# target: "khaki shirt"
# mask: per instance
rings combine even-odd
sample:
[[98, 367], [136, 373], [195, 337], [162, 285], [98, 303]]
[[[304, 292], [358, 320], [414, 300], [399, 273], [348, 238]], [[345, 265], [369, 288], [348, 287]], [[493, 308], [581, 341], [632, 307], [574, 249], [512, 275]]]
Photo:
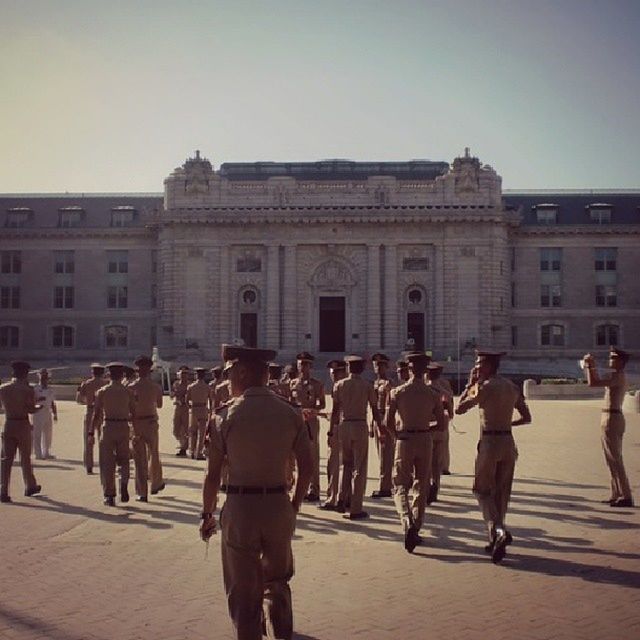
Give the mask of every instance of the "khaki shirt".
[[287, 463], [292, 452], [298, 455], [305, 450], [310, 451], [310, 440], [300, 412], [295, 410], [289, 403], [276, 396], [266, 387], [254, 387], [246, 390], [244, 394], [216, 412], [215, 427], [212, 431], [210, 443], [211, 454], [228, 458], [228, 484], [240, 486], [273, 487], [287, 484]]
[[440, 377], [435, 380], [430, 380], [427, 384], [439, 393], [445, 408], [449, 414], [449, 416], [453, 416], [454, 411], [453, 408], [453, 391], [450, 384], [447, 379]]
[[348, 377], [336, 382], [333, 393], [334, 399], [340, 404], [343, 420], [366, 420], [367, 412], [367, 406], [376, 407], [376, 396], [372, 384], [361, 377], [350, 374]]
[[172, 386], [171, 397], [174, 398], [174, 405], [179, 406], [186, 406], [187, 402], [185, 397], [187, 392], [188, 387], [190, 383], [184, 379], [184, 381], [176, 380]]
[[162, 407], [163, 396], [161, 387], [155, 382], [149, 378], [140, 378], [128, 387], [133, 394], [135, 403], [135, 417], [148, 417], [153, 416], [157, 417], [157, 409]]
[[90, 407], [95, 404], [95, 398], [97, 391], [108, 383], [108, 381], [101, 377], [97, 378], [92, 377], [82, 382], [77, 389], [77, 401]]
[[208, 403], [210, 396], [210, 386], [203, 380], [198, 380], [188, 385], [185, 397], [190, 404], [191, 408], [197, 408], [208, 407]]
[[324, 407], [324, 388], [322, 383], [318, 380], [314, 378], [303, 379], [302, 377], [298, 377], [290, 382], [290, 399], [303, 408], [310, 408], [315, 409]]
[[122, 422], [131, 418], [135, 411], [135, 406], [134, 397], [129, 386], [126, 386], [120, 382], [112, 381], [97, 391], [96, 395], [96, 399], [94, 425], [97, 419], [101, 419], [103, 415], [105, 422], [112, 420]]
[[463, 393], [458, 407], [466, 410], [478, 404], [480, 412], [480, 424], [482, 430], [511, 430], [514, 408], [523, 413], [529, 413], [523, 395], [515, 384], [506, 378], [499, 376], [494, 376], [482, 382], [474, 384]]
[[214, 395], [214, 407], [219, 407], [224, 404], [228, 402], [231, 396], [230, 386], [230, 382], [227, 380], [217, 385], [216, 384]]
[[443, 406], [440, 398], [440, 394], [421, 380], [416, 379], [403, 384], [391, 391], [389, 402], [389, 415], [397, 414], [400, 418], [400, 427], [397, 432], [409, 431], [427, 431], [430, 421], [436, 420], [438, 430], [445, 427]]
[[11, 419], [17, 419], [28, 420], [28, 414], [35, 412], [35, 394], [34, 389], [26, 380], [22, 381], [14, 378], [9, 382], [0, 385], [0, 403], [4, 407], [7, 421]]

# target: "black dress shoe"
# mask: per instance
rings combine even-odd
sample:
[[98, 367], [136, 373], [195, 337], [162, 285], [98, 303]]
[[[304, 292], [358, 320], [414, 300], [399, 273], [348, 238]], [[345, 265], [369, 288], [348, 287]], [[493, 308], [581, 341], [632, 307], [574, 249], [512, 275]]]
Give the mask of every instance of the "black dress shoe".
[[315, 502], [319, 501], [320, 498], [318, 494], [309, 493], [304, 497], [304, 501], [309, 502]]
[[407, 552], [412, 553], [415, 548], [419, 543], [419, 537], [417, 532], [413, 526], [410, 526], [405, 533], [404, 542], [404, 547]]
[[391, 497], [392, 495], [391, 491], [387, 490], [376, 490], [372, 492], [371, 497], [374, 498], [384, 498]]
[[24, 495], [28, 497], [32, 496], [41, 492], [42, 487], [39, 484], [25, 490]]
[[438, 488], [436, 484], [431, 484], [428, 493], [426, 501], [426, 504], [429, 505], [436, 501], [437, 501], [438, 492]]
[[106, 496], [103, 501], [104, 505], [109, 506], [115, 506], [115, 498], [111, 496]]
[[318, 508], [325, 511], [337, 511], [337, 505], [336, 505], [329, 503], [324, 503], [320, 505], [319, 504]]
[[608, 498], [610, 499], [606, 499], [600, 500], [601, 505], [602, 504], [607, 504], [611, 505], [613, 503], [617, 501], [617, 499], [615, 498]]
[[343, 513], [344, 514], [346, 510], [345, 507], [344, 503], [343, 503], [339, 501], [336, 505], [335, 507], [335, 511], [339, 513]]
[[500, 533], [496, 538], [493, 547], [491, 555], [492, 562], [496, 564], [500, 563], [506, 554], [506, 547], [508, 543], [506, 533]]
[[0, 495], [0, 503], [11, 503], [12, 501], [12, 499], [7, 495]]
[[343, 516], [345, 519], [356, 520], [366, 519], [369, 518], [369, 514], [364, 511], [360, 511], [362, 512], [351, 514], [346, 514]]
[[442, 475], [451, 475], [451, 474], [450, 470], [444, 470], [440, 473], [442, 473]]
[[130, 502], [129, 501], [130, 497], [129, 496], [127, 485], [123, 484], [122, 484], [120, 488], [120, 501], [124, 503]]
[[93, 475], [93, 473], [94, 473], [92, 468], [88, 468], [87, 467], [86, 472], [89, 475]]
[[137, 502], [142, 502], [147, 503], [148, 501], [148, 497], [146, 496], [137, 496], [136, 499]]
[[187, 457], [187, 453], [185, 449], [179, 449], [177, 453], [174, 455], [177, 457]]
[[610, 503], [611, 508], [612, 507], [618, 508], [633, 507], [634, 505], [633, 500], [630, 498], [620, 498], [614, 502]]
[[163, 482], [158, 488], [154, 489], [151, 490], [151, 494], [154, 495], [164, 490], [166, 486], [167, 485]]

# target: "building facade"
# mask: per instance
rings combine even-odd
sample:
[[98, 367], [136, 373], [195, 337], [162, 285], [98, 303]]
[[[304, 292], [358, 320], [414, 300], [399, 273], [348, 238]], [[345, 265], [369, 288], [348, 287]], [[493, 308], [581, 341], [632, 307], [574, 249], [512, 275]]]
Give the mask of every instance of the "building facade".
[[409, 341], [443, 359], [467, 357], [477, 344], [507, 350], [514, 360], [548, 362], [606, 350], [611, 343], [635, 351], [640, 343], [640, 192], [503, 192], [499, 175], [467, 152], [452, 162], [363, 163], [335, 160], [312, 163], [226, 163], [217, 170], [197, 152], [165, 180], [164, 194], [0, 195], [4, 225], [0, 230], [0, 352], [8, 359], [18, 355], [44, 360], [128, 359], [158, 344], [162, 358], [200, 362], [218, 360], [220, 343], [242, 338], [246, 344], [277, 349], [284, 359], [303, 349], [328, 357], [344, 353], [400, 352]]

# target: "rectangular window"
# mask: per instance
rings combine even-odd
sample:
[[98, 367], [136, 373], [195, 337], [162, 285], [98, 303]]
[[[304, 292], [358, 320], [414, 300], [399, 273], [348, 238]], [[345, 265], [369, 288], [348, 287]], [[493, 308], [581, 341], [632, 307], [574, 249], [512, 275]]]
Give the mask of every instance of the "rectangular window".
[[74, 273], [75, 266], [74, 250], [57, 250], [53, 252], [54, 254], [54, 273], [59, 274], [69, 274]]
[[21, 251], [2, 251], [0, 254], [0, 270], [2, 274], [21, 274]]
[[237, 259], [236, 270], [238, 272], [261, 272], [261, 259], [257, 257], [245, 256]]
[[20, 287], [16, 286], [2, 286], [0, 289], [0, 308], [5, 309], [20, 309]]
[[82, 217], [83, 211], [79, 208], [70, 208], [68, 209], [63, 209], [59, 210], [58, 226], [62, 228], [68, 228], [80, 226], [82, 221]]
[[561, 289], [560, 285], [541, 285], [541, 290], [540, 305], [543, 307], [561, 307]]
[[617, 307], [617, 287], [614, 285], [596, 285], [595, 292], [595, 296], [596, 306], [605, 307]]
[[511, 282], [511, 307], [515, 309], [517, 301], [516, 292], [516, 284], [515, 282]]
[[403, 258], [403, 271], [428, 271], [429, 267], [429, 258]]
[[541, 328], [541, 344], [544, 346], [564, 346], [564, 327], [561, 325], [543, 325]]
[[5, 227], [10, 228], [23, 228], [27, 226], [32, 216], [32, 211], [26, 208], [24, 209], [18, 209], [8, 210], [5, 222]]
[[112, 209], [111, 214], [111, 227], [127, 227], [133, 225], [135, 218], [135, 210], [131, 207], [121, 207]]
[[109, 286], [107, 289], [107, 308], [128, 308], [128, 286]]
[[616, 271], [617, 267], [617, 248], [609, 247], [599, 247], [594, 249], [594, 267], [596, 271]]
[[74, 307], [74, 286], [54, 286], [54, 308], [59, 309], [70, 309]]
[[516, 347], [518, 342], [518, 327], [514, 325], [512, 326], [511, 327], [511, 345], [512, 347]]
[[105, 329], [105, 346], [111, 348], [119, 348], [117, 347], [126, 348], [128, 345], [128, 329], [124, 326], [107, 326]]
[[0, 326], [0, 348], [19, 348], [19, 328], [15, 326]]
[[67, 326], [54, 326], [52, 329], [52, 346], [66, 348], [73, 347], [74, 341], [74, 331], [73, 327]]
[[561, 271], [562, 254], [562, 248], [540, 248], [540, 271]]
[[612, 213], [610, 208], [593, 208], [593, 207], [589, 209], [590, 218], [593, 223], [600, 224], [606, 224], [611, 223]]
[[152, 283], [150, 294], [151, 308], [157, 308], [157, 285], [153, 284]]
[[128, 250], [107, 250], [107, 262], [108, 266], [107, 269], [108, 273], [128, 273]]
[[557, 223], [557, 209], [549, 208], [545, 208], [541, 209], [539, 207], [536, 211], [536, 216], [538, 224], [547, 224], [549, 225]]
[[596, 327], [596, 346], [617, 346], [619, 338], [619, 330], [617, 325], [605, 324]]

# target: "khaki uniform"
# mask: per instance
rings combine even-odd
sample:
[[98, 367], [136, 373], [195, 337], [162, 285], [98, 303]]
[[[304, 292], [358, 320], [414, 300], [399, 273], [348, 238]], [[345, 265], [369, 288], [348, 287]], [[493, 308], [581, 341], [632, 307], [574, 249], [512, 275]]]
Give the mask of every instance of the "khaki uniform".
[[[368, 446], [367, 406], [375, 407], [376, 398], [372, 384], [356, 375], [351, 374], [347, 377], [337, 382], [334, 387], [334, 400], [340, 403], [342, 413], [339, 428], [339, 436], [341, 449], [343, 470], [340, 497], [341, 501], [346, 500], [350, 494], [350, 511], [351, 515], [361, 513], [367, 478]], [[349, 486], [353, 477], [353, 487]]]
[[624, 499], [631, 499], [632, 495], [629, 481], [625, 469], [622, 456], [622, 443], [625, 430], [625, 419], [622, 410], [622, 405], [627, 386], [625, 372], [617, 371], [612, 373], [610, 380], [605, 388], [605, 407], [602, 414], [601, 424], [602, 434], [601, 438], [605, 460], [611, 475], [611, 500]]
[[[379, 460], [379, 471], [380, 477], [379, 492], [391, 492], [392, 486], [392, 473], [394, 461], [395, 441], [393, 437], [387, 434], [384, 440], [381, 440], [377, 432], [375, 432], [375, 439]], [[392, 385], [388, 379], [376, 379], [373, 384], [376, 397], [376, 404], [381, 415], [384, 416], [387, 406]]]
[[[328, 440], [327, 477], [326, 504], [335, 505], [339, 500], [341, 451], [339, 433], [339, 424], [330, 424], [330, 434]], [[331, 394], [334, 398], [335, 383], [334, 383]]]
[[204, 451], [204, 442], [206, 434], [209, 413], [210, 387], [204, 380], [198, 380], [188, 385], [185, 397], [189, 405], [190, 412], [189, 433], [189, 445], [190, 453], [192, 458], [202, 458]]
[[[423, 522], [429, 480], [431, 472], [432, 448], [432, 437], [428, 429], [430, 421], [435, 419], [439, 428], [444, 425], [444, 416], [439, 394], [429, 387], [420, 379], [413, 379], [391, 390], [387, 420], [387, 428], [391, 429], [395, 424], [396, 411], [400, 419], [400, 427], [396, 432], [396, 439], [393, 482], [395, 488], [394, 501], [405, 533], [412, 525], [416, 532], [420, 530]], [[413, 500], [409, 504], [409, 491], [413, 486]]]
[[214, 408], [217, 408], [226, 403], [230, 400], [231, 396], [230, 384], [228, 380], [218, 384], [215, 387], [213, 399], [214, 399]]
[[314, 378], [305, 379], [298, 377], [290, 382], [290, 397], [292, 401], [303, 409], [307, 409], [305, 420], [311, 441], [314, 469], [309, 488], [309, 495], [320, 496], [320, 423], [316, 411], [320, 407], [324, 407], [324, 388], [322, 383]]
[[136, 493], [140, 496], [146, 497], [148, 492], [149, 472], [151, 481], [151, 493], [156, 493], [164, 484], [159, 452], [159, 427], [157, 409], [162, 406], [163, 395], [161, 387], [156, 383], [148, 378], [140, 378], [128, 387], [134, 395], [135, 411], [132, 423], [134, 436], [133, 441], [134, 464], [136, 471]]
[[442, 429], [434, 428], [431, 432], [432, 442], [433, 444], [430, 483], [438, 489], [440, 488], [440, 482], [443, 471], [448, 469], [450, 460], [449, 449], [449, 438], [450, 434], [449, 429], [450, 418], [453, 414], [453, 393], [449, 382], [443, 378], [439, 378], [428, 383], [429, 386], [439, 393], [442, 402], [445, 410], [445, 423]]
[[508, 379], [496, 375], [484, 381], [474, 384], [462, 393], [458, 411], [479, 405], [481, 433], [477, 451], [473, 489], [483, 514], [490, 543], [496, 529], [505, 529], [505, 520], [513, 481], [515, 465], [518, 455], [511, 429], [514, 408], [523, 413], [529, 414], [528, 408], [518, 387]]
[[173, 434], [178, 442], [180, 449], [186, 451], [188, 447], [189, 429], [189, 408], [185, 397], [189, 383], [187, 380], [176, 380], [172, 386], [171, 396], [174, 404], [173, 429]]
[[[77, 390], [77, 401], [86, 404], [86, 408], [84, 420], [83, 431], [84, 446], [83, 453], [83, 463], [87, 472], [92, 473], [94, 464], [94, 447], [95, 437], [88, 435], [91, 433], [94, 414], [95, 397], [98, 390], [107, 384], [107, 381], [101, 377], [97, 378], [93, 377], [86, 380], [80, 384]], [[98, 438], [100, 435], [100, 430], [98, 429]]]
[[102, 429], [99, 444], [99, 460], [101, 480], [104, 497], [116, 497], [115, 473], [117, 464], [120, 472], [120, 481], [123, 486], [128, 483], [130, 475], [130, 438], [129, 421], [135, 410], [133, 394], [130, 389], [119, 382], [113, 381], [97, 391], [96, 398], [94, 424], [103, 420]]
[[34, 390], [27, 381], [14, 379], [10, 382], [0, 385], [0, 401], [5, 410], [5, 422], [2, 434], [2, 445], [0, 479], [0, 494], [5, 497], [9, 495], [10, 476], [16, 453], [19, 450], [23, 478], [26, 491], [33, 490], [37, 485], [31, 462], [32, 440], [32, 427], [28, 414], [35, 412], [35, 395]]
[[[308, 433], [299, 412], [264, 387], [254, 387], [218, 412], [210, 443], [210, 460], [227, 457], [229, 478], [228, 493], [220, 518], [222, 538], [221, 545], [224, 583], [230, 614], [239, 640], [262, 639], [262, 610], [270, 637], [291, 638], [293, 623], [289, 582], [294, 572], [291, 542], [295, 526], [296, 515], [286, 492], [286, 464], [291, 453], [300, 453], [310, 447]], [[241, 488], [254, 489], [253, 493], [240, 493]], [[270, 488], [269, 494], [261, 491]]]

